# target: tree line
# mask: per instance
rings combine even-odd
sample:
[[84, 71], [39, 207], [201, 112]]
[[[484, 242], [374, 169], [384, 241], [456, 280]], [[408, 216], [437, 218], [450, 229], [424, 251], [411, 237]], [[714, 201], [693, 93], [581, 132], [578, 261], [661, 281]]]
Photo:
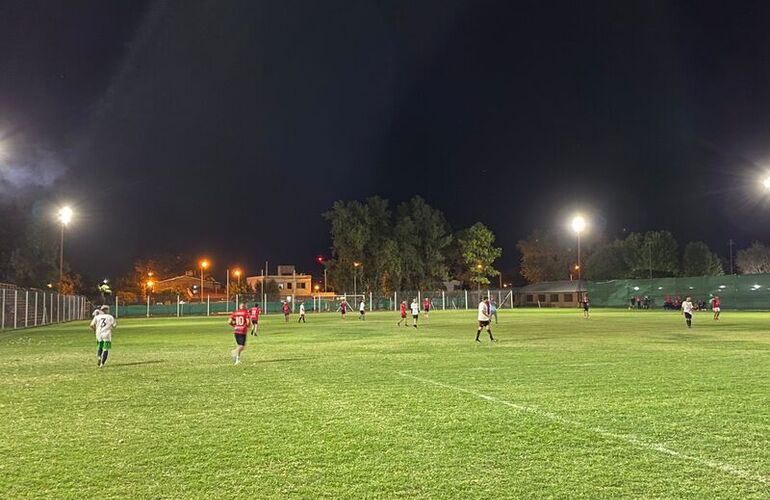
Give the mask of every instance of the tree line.
[[351, 291], [357, 282], [358, 289], [386, 293], [396, 290], [439, 289], [448, 279], [456, 279], [472, 287], [489, 285], [491, 277], [500, 275], [493, 263], [502, 255], [502, 249], [494, 245], [496, 235], [480, 221], [460, 231], [453, 231], [441, 211], [431, 206], [422, 198], [417, 196], [400, 204], [392, 211], [389, 201], [375, 195], [363, 201], [338, 201], [322, 216], [330, 223], [331, 257], [326, 263], [329, 285], [337, 291]]

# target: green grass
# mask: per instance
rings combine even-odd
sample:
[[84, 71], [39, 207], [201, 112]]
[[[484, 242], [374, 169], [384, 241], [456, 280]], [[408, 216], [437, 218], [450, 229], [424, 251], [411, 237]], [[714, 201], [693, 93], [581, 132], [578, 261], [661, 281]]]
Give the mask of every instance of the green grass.
[[503, 310], [494, 331], [500, 342], [473, 344], [475, 312], [436, 312], [417, 329], [396, 327], [394, 313], [371, 313], [365, 323], [332, 315], [310, 315], [306, 325], [286, 324], [276, 315], [263, 318], [261, 337], [250, 337], [242, 365], [233, 366], [228, 355], [234, 343], [223, 318], [119, 320], [108, 365], [102, 371], [96, 367], [93, 336], [84, 323], [0, 333], [0, 498], [55, 497], [85, 498], [338, 497], [472, 498], [521, 497], [770, 498], [770, 313], [726, 313], [715, 323], [707, 313], [696, 314], [694, 328], [688, 332], [680, 315], [661, 312], [595, 311], [591, 320], [583, 320], [579, 311]]

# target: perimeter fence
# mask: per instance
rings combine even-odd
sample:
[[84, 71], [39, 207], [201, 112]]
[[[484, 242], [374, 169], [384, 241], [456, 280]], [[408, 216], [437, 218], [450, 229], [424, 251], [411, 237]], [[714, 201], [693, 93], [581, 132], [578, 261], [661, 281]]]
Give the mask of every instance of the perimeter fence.
[[55, 292], [36, 289], [29, 289], [18, 287], [12, 284], [0, 283], [0, 330], [7, 330], [25, 328], [84, 319], [87, 317], [88, 303], [85, 297], [76, 295], [66, 295]]
[[297, 313], [302, 303], [307, 313], [338, 311], [343, 300], [347, 300], [351, 311], [358, 311], [362, 299], [367, 311], [398, 311], [401, 301], [406, 301], [408, 308], [413, 299], [417, 300], [422, 311], [425, 298], [429, 300], [432, 310], [456, 310], [475, 309], [482, 296], [490, 296], [499, 309], [514, 307], [514, 295], [510, 288], [500, 290], [420, 291], [406, 291], [389, 294], [366, 292], [362, 294], [344, 294], [323, 293], [302, 296], [298, 295], [271, 296], [255, 294], [236, 295], [231, 297], [207, 296], [200, 298], [181, 295], [155, 295], [142, 297], [129, 301], [124, 300], [118, 292], [110, 301], [113, 315], [117, 317], [168, 317], [224, 315], [233, 311], [239, 303], [245, 303], [249, 307], [258, 304], [264, 314], [272, 314], [281, 313], [284, 302], [288, 303], [293, 313]]
[[748, 310], [770, 310], [770, 274], [752, 274], [750, 275], [735, 275], [688, 277], [628, 280], [616, 280], [600, 282], [587, 282], [587, 288], [592, 306], [601, 307], [654, 308], [671, 309], [678, 309], [682, 301], [687, 297], [691, 297], [692, 302], [708, 308], [710, 300], [715, 296], [719, 296], [721, 309]]

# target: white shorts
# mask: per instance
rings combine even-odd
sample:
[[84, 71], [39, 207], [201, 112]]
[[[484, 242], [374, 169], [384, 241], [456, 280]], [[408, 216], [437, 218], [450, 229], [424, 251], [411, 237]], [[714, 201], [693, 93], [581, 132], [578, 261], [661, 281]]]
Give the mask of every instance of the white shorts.
[[720, 312], [720, 307], [714, 307], [713, 310], [713, 312]]

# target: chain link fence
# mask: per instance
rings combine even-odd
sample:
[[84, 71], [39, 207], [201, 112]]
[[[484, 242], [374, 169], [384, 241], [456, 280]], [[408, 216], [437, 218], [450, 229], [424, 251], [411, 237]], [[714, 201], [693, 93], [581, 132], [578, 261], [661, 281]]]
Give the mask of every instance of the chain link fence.
[[284, 302], [288, 303], [294, 313], [299, 311], [300, 304], [304, 304], [306, 313], [338, 311], [343, 300], [347, 301], [351, 310], [357, 311], [363, 299], [367, 311], [398, 311], [401, 301], [406, 301], [408, 307], [415, 298], [423, 310], [425, 298], [429, 301], [431, 310], [460, 310], [475, 309], [482, 297], [489, 296], [499, 309], [515, 307], [515, 295], [510, 288], [500, 290], [420, 291], [404, 291], [385, 294], [370, 292], [355, 295], [348, 294], [321, 293], [314, 295], [293, 295], [273, 296], [254, 294], [237, 295], [228, 297], [208, 295], [201, 298], [182, 295], [155, 295], [125, 300], [118, 292], [111, 302], [113, 315], [117, 317], [168, 317], [224, 315], [233, 311], [241, 303], [245, 303], [248, 307], [258, 304], [264, 314], [272, 314], [281, 313]]
[[32, 327], [83, 319], [87, 319], [89, 304], [84, 296], [65, 295], [54, 292], [34, 289], [26, 289], [10, 284], [0, 283], [0, 330], [8, 330]]

